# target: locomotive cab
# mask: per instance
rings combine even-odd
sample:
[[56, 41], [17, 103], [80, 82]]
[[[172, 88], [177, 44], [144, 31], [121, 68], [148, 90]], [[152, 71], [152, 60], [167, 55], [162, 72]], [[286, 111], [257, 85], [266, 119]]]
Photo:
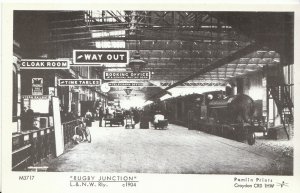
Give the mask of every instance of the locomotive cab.
[[212, 118], [215, 123], [216, 127], [221, 127], [223, 134], [228, 135], [231, 137], [235, 138], [240, 141], [247, 139], [249, 145], [255, 144], [255, 135], [252, 122], [253, 118], [254, 110], [254, 102], [250, 96], [243, 94], [236, 95], [227, 97], [222, 97], [217, 99], [213, 99], [208, 103], [208, 107], [209, 111], [208, 113], [210, 118]]

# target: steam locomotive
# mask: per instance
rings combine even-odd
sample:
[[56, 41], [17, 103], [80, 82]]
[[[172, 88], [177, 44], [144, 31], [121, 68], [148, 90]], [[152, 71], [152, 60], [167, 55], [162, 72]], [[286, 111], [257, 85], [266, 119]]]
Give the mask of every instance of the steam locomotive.
[[171, 123], [177, 124], [188, 127], [188, 129], [198, 130], [239, 141], [247, 141], [249, 145], [253, 145], [255, 142], [255, 127], [253, 124], [253, 117], [255, 109], [255, 105], [253, 99], [247, 95], [242, 94], [231, 96], [225, 96], [222, 90], [200, 94], [194, 94], [155, 102], [149, 110], [155, 111], [153, 110], [158, 109], [162, 111]]

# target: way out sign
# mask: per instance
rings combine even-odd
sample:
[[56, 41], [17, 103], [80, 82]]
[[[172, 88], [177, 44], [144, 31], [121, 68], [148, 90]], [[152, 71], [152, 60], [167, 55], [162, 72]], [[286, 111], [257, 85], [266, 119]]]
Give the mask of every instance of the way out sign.
[[129, 64], [129, 51], [107, 50], [73, 50], [73, 65], [80, 65], [82, 66], [87, 65], [100, 66], [105, 64], [108, 66], [110, 66], [106, 64]]

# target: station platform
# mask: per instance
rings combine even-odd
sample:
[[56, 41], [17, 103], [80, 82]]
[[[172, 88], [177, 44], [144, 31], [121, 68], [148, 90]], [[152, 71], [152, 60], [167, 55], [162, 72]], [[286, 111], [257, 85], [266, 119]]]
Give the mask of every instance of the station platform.
[[125, 127], [98, 127], [98, 123], [96, 120], [90, 128], [92, 139], [92, 143], [81, 143], [69, 149], [62, 155], [57, 158], [49, 160], [43, 164], [48, 167], [48, 171], [73, 172], [134, 173], [197, 174], [230, 174], [261, 175], [293, 175], [293, 157], [265, 148], [261, 148], [261, 141], [251, 147], [247, 144], [194, 130], [189, 130], [185, 127], [169, 124], [168, 129], [164, 130], [155, 130], [151, 125], [149, 129], [139, 129], [138, 125], [133, 129], [125, 129]]

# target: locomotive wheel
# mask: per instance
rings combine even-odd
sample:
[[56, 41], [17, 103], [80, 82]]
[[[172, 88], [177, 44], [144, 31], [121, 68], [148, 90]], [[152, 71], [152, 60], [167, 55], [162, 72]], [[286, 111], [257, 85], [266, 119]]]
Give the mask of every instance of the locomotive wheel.
[[255, 142], [255, 133], [253, 131], [249, 131], [247, 137], [247, 141], [249, 145], [253, 145]]

